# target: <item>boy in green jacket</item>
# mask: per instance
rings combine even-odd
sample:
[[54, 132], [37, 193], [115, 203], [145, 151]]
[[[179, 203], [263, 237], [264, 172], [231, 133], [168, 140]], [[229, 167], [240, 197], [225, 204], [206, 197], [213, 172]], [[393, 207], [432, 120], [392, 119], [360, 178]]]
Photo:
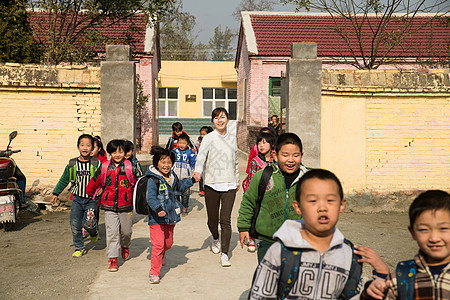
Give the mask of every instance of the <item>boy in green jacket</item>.
[[[307, 169], [301, 165], [301, 161], [303, 154], [302, 143], [299, 137], [293, 133], [284, 133], [278, 137], [275, 149], [276, 151], [277, 164], [273, 164], [273, 172], [266, 189], [261, 204], [255, 227], [260, 239], [257, 253], [259, 262], [261, 261], [269, 247], [275, 242], [272, 236], [287, 219], [296, 220], [301, 219], [301, 216], [296, 213], [292, 205], [292, 203], [295, 198], [296, 183], [300, 177], [307, 172]], [[258, 196], [258, 186], [263, 170], [256, 173], [243, 197], [239, 211], [239, 216], [237, 222], [241, 247], [249, 240], [249, 231], [251, 224], [251, 219], [254, 213]]]

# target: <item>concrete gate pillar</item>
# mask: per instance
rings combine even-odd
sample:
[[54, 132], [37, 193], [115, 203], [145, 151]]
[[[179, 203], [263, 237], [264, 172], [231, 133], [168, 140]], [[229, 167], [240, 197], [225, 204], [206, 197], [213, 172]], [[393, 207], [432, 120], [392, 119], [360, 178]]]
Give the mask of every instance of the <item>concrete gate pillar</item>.
[[303, 161], [306, 166], [316, 168], [320, 167], [320, 151], [321, 129], [321, 86], [322, 64], [321, 60], [317, 59], [317, 43], [294, 43], [291, 47], [291, 59], [287, 62], [285, 86], [286, 90], [284, 94], [286, 97], [286, 126], [287, 132], [292, 132], [297, 134], [302, 140], [304, 154]]
[[136, 109], [135, 105], [136, 101], [136, 78], [135, 65], [132, 59], [130, 46], [124, 45], [106, 45], [106, 61], [101, 63], [101, 134], [104, 147], [106, 148], [107, 143], [113, 139], [127, 139], [131, 141], [135, 144], [135, 121]]

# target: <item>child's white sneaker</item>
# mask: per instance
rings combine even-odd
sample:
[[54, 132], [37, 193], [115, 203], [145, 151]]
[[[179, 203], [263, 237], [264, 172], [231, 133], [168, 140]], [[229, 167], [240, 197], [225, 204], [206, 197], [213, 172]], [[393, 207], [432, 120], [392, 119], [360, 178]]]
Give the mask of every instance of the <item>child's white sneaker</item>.
[[149, 280], [151, 284], [159, 284], [160, 282], [160, 277], [156, 275], [150, 274], [149, 276]]
[[211, 250], [214, 254], [218, 254], [220, 251], [220, 247], [221, 247], [219, 239], [213, 239], [212, 242], [211, 246]]
[[227, 267], [231, 266], [231, 264], [229, 260], [228, 255], [224, 253], [221, 253], [221, 263], [222, 267]]

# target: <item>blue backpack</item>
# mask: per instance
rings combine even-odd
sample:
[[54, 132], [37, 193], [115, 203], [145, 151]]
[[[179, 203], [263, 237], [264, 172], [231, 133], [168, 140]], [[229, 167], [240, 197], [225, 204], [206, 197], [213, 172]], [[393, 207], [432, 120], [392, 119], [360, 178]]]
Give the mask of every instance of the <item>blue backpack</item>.
[[413, 300], [415, 292], [415, 278], [417, 271], [417, 266], [414, 260], [401, 261], [397, 265], [396, 270], [396, 274], [398, 290], [398, 298], [402, 300]]

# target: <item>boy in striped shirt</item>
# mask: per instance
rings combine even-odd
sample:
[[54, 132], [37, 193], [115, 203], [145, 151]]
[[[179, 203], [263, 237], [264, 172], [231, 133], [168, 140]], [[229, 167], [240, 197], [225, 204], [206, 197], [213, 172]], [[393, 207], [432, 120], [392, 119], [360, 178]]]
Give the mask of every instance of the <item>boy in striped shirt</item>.
[[82, 227], [91, 235], [91, 242], [95, 243], [98, 239], [98, 234], [96, 218], [97, 202], [86, 194], [86, 188], [90, 180], [93, 176], [96, 170], [101, 167], [101, 163], [97, 158], [90, 155], [93, 148], [94, 142], [93, 137], [88, 134], [82, 134], [78, 139], [77, 145], [80, 155], [70, 160], [63, 173], [59, 181], [53, 191], [52, 204], [56, 202], [60, 193], [64, 190], [69, 183], [71, 183], [70, 191], [73, 195], [73, 199], [70, 214], [70, 222], [75, 250], [72, 257], [81, 257], [85, 252], [84, 242], [82, 232]]

